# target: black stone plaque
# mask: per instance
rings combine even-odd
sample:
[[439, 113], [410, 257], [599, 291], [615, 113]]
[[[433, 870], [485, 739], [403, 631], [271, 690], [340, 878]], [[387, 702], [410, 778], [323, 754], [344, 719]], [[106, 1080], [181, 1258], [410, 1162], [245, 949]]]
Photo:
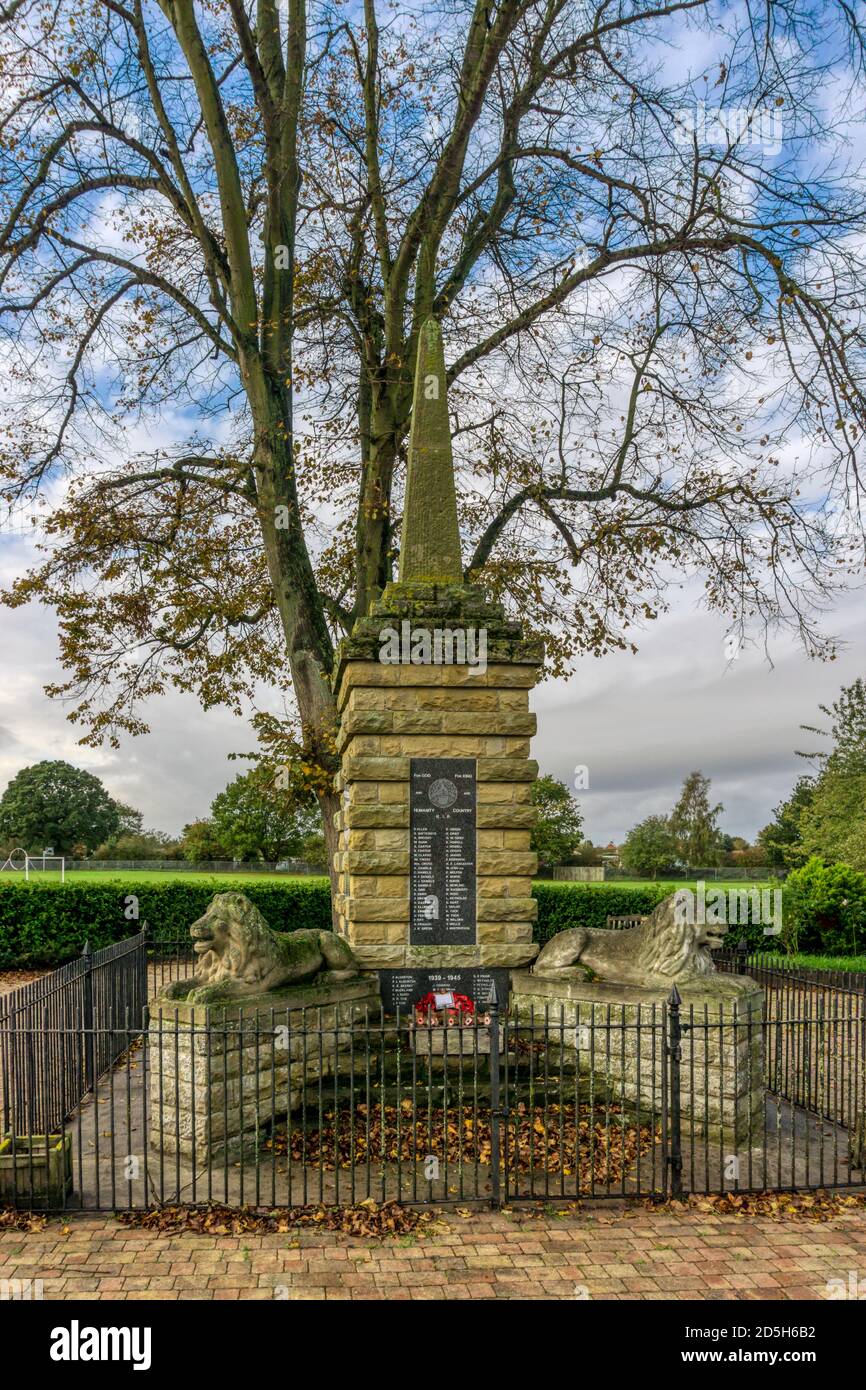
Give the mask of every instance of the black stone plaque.
[[407, 1011], [428, 993], [444, 993], [452, 991], [466, 995], [478, 1006], [484, 1006], [496, 1001], [502, 1010], [507, 1007], [511, 973], [505, 968], [470, 968], [415, 970], [384, 969], [379, 971], [383, 1009], [388, 1014]]
[[467, 945], [476, 944], [476, 772], [474, 759], [413, 758], [410, 764], [410, 944], [439, 945]]

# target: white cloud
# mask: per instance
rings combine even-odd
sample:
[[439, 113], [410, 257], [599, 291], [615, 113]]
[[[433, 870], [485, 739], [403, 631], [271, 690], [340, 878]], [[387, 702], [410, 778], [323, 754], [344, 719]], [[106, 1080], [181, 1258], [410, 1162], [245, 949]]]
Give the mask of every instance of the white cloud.
[[[818, 703], [832, 701], [841, 685], [864, 673], [864, 621], [860, 596], [852, 596], [836, 613], [833, 625], [849, 643], [837, 661], [826, 665], [807, 661], [788, 638], [778, 641], [771, 670], [760, 652], [748, 648], [729, 664], [724, 653], [725, 621], [695, 609], [694, 593], [686, 589], [675, 597], [672, 612], [642, 634], [639, 655], [616, 654], [602, 660], [585, 657], [572, 679], [541, 685], [532, 696], [540, 727], [532, 749], [542, 769], [571, 784], [576, 764], [589, 766], [590, 788], [577, 794], [584, 810], [586, 834], [596, 842], [620, 841], [630, 826], [649, 813], [669, 811], [685, 775], [696, 767], [712, 777], [714, 797], [725, 805], [724, 827], [752, 838], [805, 767], [793, 750], [808, 743], [798, 725], [815, 721]], [[52, 614], [36, 607], [0, 613], [3, 676], [0, 688], [0, 788], [22, 767], [44, 758], [64, 758], [97, 774], [116, 797], [142, 810], [147, 824], [176, 833], [188, 821], [206, 814], [213, 796], [247, 765], [229, 761], [228, 753], [250, 751], [255, 744], [247, 722], [219, 709], [203, 712], [193, 697], [172, 692], [143, 708], [153, 732], [137, 739], [123, 738], [120, 750], [81, 748], [61, 705], [44, 697], [42, 685], [59, 676]]]
[[684, 777], [696, 767], [712, 778], [714, 799], [724, 804], [723, 827], [730, 833], [753, 837], [807, 766], [794, 750], [812, 746], [798, 726], [821, 721], [816, 706], [831, 703], [841, 686], [864, 674], [864, 637], [866, 633], [861, 595], [851, 595], [828, 621], [847, 643], [836, 662], [808, 662], [790, 638], [781, 638], [772, 648], [772, 669], [760, 651], [746, 647], [734, 662], [726, 662], [723, 645], [726, 627], [723, 619], [697, 610], [687, 589], [673, 600], [672, 612], [643, 633], [637, 657], [620, 652], [601, 661], [585, 658], [574, 677], [539, 687], [532, 698], [540, 729], [532, 747], [542, 772], [552, 773], [571, 786], [574, 766], [584, 764], [589, 768], [590, 788], [576, 793], [584, 812], [586, 835], [596, 843], [620, 842], [629, 828], [646, 815], [670, 811]]

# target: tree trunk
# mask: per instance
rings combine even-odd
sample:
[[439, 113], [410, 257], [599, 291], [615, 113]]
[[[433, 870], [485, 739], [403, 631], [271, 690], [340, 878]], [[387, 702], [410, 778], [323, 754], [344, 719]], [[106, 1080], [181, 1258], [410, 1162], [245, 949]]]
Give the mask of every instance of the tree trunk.
[[332, 895], [338, 890], [333, 858], [337, 838], [332, 816], [340, 804], [329, 783], [339, 765], [334, 746], [337, 723], [336, 703], [330, 680], [333, 663], [333, 647], [301, 523], [291, 445], [290, 408], [281, 383], [269, 380], [258, 358], [247, 363], [247, 394], [253, 407], [255, 471], [259, 519], [272, 587], [284, 634], [294, 694], [300, 716], [302, 746], [311, 763], [329, 779], [326, 788], [317, 787], [317, 796], [322, 807]]
[[405, 431], [409, 400], [404, 382], [383, 380], [383, 373], [378, 370], [372, 380], [362, 383], [359, 399], [359, 414], [362, 458], [359, 503], [356, 527], [356, 565], [357, 585], [353, 613], [355, 617], [363, 615], [391, 577], [391, 549], [393, 529], [391, 507], [394, 473], [399, 454], [399, 445]]

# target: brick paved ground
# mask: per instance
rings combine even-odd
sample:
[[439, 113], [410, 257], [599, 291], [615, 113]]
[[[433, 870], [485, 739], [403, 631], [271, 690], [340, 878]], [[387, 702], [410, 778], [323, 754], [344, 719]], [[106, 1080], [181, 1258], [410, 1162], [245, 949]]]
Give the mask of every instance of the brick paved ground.
[[44, 1299], [170, 1300], [307, 1299], [597, 1299], [826, 1300], [828, 1279], [848, 1280], [850, 1270], [866, 1285], [866, 1213], [861, 1209], [821, 1223], [606, 1207], [557, 1217], [551, 1213], [445, 1214], [426, 1238], [405, 1237], [378, 1243], [307, 1229], [283, 1235], [206, 1236], [189, 1233], [163, 1237], [121, 1225], [111, 1217], [82, 1216], [53, 1221], [40, 1233], [0, 1232], [0, 1279], [42, 1279]]

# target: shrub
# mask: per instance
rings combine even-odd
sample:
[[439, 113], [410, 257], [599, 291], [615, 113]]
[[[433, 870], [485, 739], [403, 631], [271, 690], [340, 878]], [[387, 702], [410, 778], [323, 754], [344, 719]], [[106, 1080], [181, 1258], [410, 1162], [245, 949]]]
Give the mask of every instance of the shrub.
[[841, 863], [827, 865], [814, 855], [806, 864], [790, 873], [785, 884], [783, 904], [783, 936], [787, 949], [793, 951], [819, 950], [829, 954], [850, 953], [856, 955], [866, 944], [866, 874]]
[[[230, 879], [121, 885], [114, 883], [21, 884], [13, 883], [0, 886], [0, 968], [55, 965], [79, 955], [88, 939], [93, 950], [134, 933], [146, 919], [153, 940], [170, 940], [185, 937], [192, 922], [202, 915], [215, 892], [243, 891], [275, 930], [287, 931], [302, 927], [331, 928], [330, 884], [327, 879], [312, 877], [281, 882], [239, 883]], [[138, 904], [138, 918], [131, 920], [126, 916], [134, 896]]]

